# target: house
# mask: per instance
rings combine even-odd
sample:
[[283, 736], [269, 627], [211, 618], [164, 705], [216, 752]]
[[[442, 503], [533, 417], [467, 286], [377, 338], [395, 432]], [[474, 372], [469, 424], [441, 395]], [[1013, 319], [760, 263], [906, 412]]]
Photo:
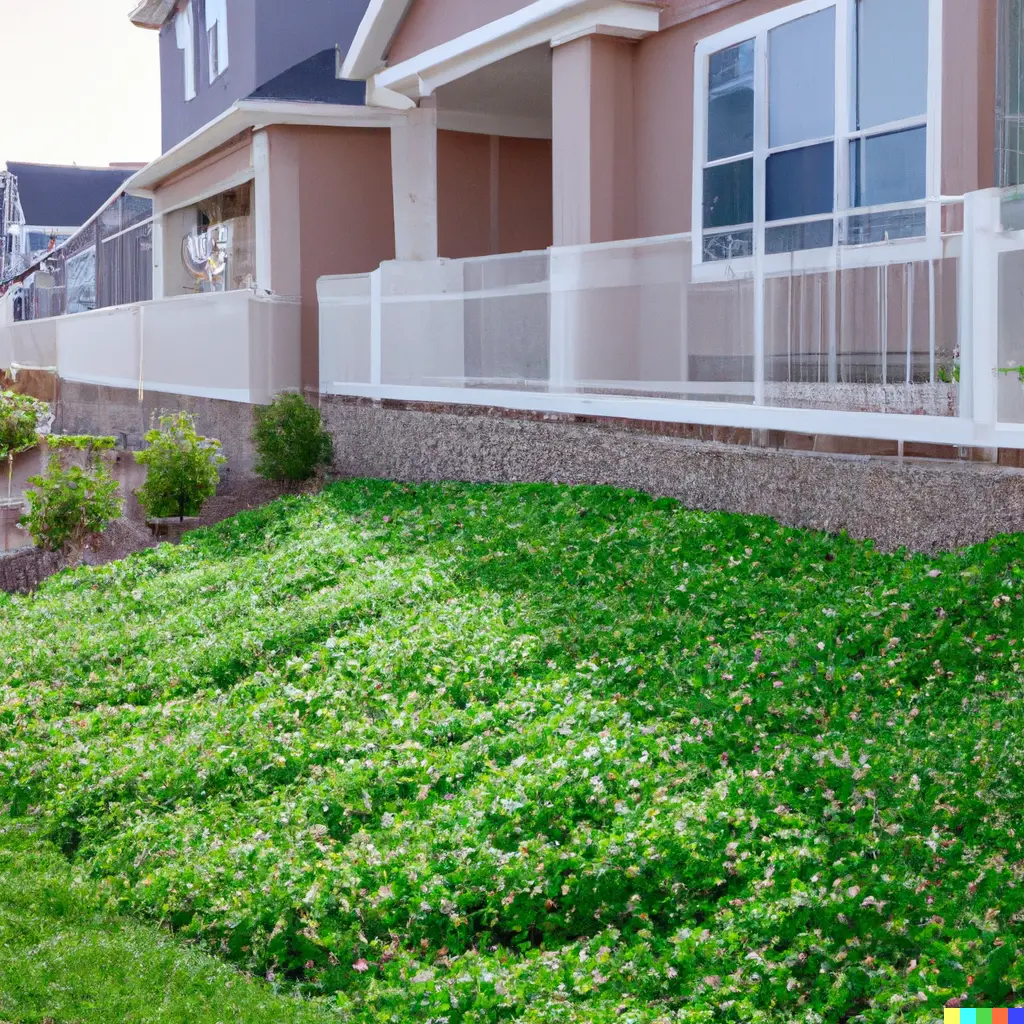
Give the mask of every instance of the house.
[[[317, 387], [318, 331], [316, 280], [324, 274], [369, 271], [394, 255], [389, 130], [394, 114], [365, 105], [365, 83], [340, 80], [336, 75], [338, 49], [346, 50], [363, 12], [363, 3], [305, 0], [284, 4], [276, 0], [144, 0], [131, 15], [134, 24], [160, 33], [164, 153], [129, 182], [129, 191], [154, 202], [154, 300], [172, 299], [204, 292], [239, 293], [222, 301], [266, 318], [277, 348], [276, 381], [279, 385]], [[285, 320], [298, 332], [294, 345], [285, 338]], [[198, 306], [184, 306], [174, 314], [179, 319]]]
[[83, 226], [122, 184], [138, 169], [138, 165], [122, 165], [100, 168], [8, 162], [6, 172], [0, 174], [0, 202], [3, 242], [1, 282], [6, 282], [20, 273], [38, 257], [64, 242]]
[[384, 263], [366, 286], [350, 277], [322, 280], [321, 382], [327, 394], [686, 424], [710, 435], [808, 446], [854, 438], [843, 450], [878, 453], [983, 451], [1016, 462], [1024, 440], [1024, 397], [1014, 375], [1024, 349], [1006, 327], [1024, 309], [1015, 192], [1021, 173], [1021, 0], [371, 0], [338, 72], [347, 79], [366, 79], [368, 103], [401, 115], [392, 128], [396, 261]]

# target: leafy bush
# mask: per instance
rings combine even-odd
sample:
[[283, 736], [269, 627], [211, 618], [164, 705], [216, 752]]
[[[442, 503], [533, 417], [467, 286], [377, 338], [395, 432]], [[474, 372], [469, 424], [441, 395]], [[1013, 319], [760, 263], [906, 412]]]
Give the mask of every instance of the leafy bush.
[[16, 393], [8, 390], [0, 392], [0, 459], [7, 460], [8, 476], [8, 499], [10, 498], [14, 456], [35, 446], [49, 411], [48, 405], [29, 396]]
[[58, 456], [52, 456], [44, 475], [30, 478], [31, 489], [25, 493], [30, 509], [22, 519], [22, 525], [27, 529], [36, 545], [46, 550], [80, 552], [89, 538], [104, 531], [109, 524], [121, 515], [122, 505], [117, 483], [112, 479], [101, 461], [96, 461], [86, 468], [76, 465], [64, 466]]
[[135, 454], [136, 462], [147, 467], [147, 480], [136, 493], [150, 518], [189, 517], [198, 516], [205, 501], [215, 494], [219, 478], [219, 466], [227, 461], [220, 453], [221, 442], [197, 434], [193, 417], [184, 411], [160, 418], [160, 428], [151, 430], [144, 438], [150, 447]]
[[52, 580], [32, 599], [0, 597], [0, 801], [61, 843], [113, 907], [166, 923], [205, 948], [308, 993], [331, 993], [346, 1024], [656, 1024], [935, 1024], [947, 999], [998, 1007], [1024, 990], [1024, 832], [1022, 828], [1024, 537], [1005, 537], [960, 553], [882, 555], [869, 544], [781, 527], [765, 519], [684, 511], [676, 503], [607, 489], [346, 483], [309, 498], [290, 498], [125, 562]]
[[255, 407], [252, 437], [257, 453], [256, 472], [267, 479], [283, 481], [299, 481], [311, 478], [321, 468], [330, 464], [333, 456], [332, 436], [322, 427], [320, 412], [298, 393], [284, 393], [275, 397], [270, 405]]

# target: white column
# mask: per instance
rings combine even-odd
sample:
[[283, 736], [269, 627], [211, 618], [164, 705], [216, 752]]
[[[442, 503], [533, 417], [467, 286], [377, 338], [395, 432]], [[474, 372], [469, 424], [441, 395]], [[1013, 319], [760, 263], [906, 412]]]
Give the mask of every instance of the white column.
[[164, 217], [154, 201], [154, 211], [151, 242], [152, 248], [152, 295], [154, 299], [165, 298], [165, 282], [164, 263], [165, 259], [164, 246]]
[[270, 154], [269, 137], [264, 129], [253, 134], [253, 163], [255, 178], [254, 184], [255, 254], [256, 281], [257, 291], [269, 294], [273, 292], [271, 249], [271, 210]]
[[973, 419], [979, 443], [991, 445], [997, 419], [999, 307], [999, 255], [996, 237], [1001, 227], [1000, 196], [997, 189], [968, 193], [965, 199], [965, 218], [963, 244], [960, 333], [961, 355], [960, 403], [962, 417]]
[[438, 258], [437, 110], [435, 106], [413, 109], [391, 129], [392, 165], [396, 254], [397, 260], [428, 260]]

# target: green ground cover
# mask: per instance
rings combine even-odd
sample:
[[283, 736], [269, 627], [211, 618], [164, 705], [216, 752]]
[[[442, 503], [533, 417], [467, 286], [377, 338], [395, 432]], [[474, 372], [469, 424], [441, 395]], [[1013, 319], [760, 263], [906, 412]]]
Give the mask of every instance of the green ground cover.
[[297, 1003], [294, 997], [275, 994], [266, 982], [249, 979], [211, 956], [181, 946], [154, 926], [116, 919], [98, 907], [95, 887], [79, 878], [59, 853], [9, 825], [0, 827], [0, 1021], [16, 1024], [201, 1024], [327, 1024], [338, 1019], [324, 1007]]
[[1024, 997], [1023, 708], [1019, 656], [1024, 618], [1024, 538], [1004, 538], [965, 552], [935, 557], [878, 554], [870, 545], [780, 527], [766, 520], [686, 512], [673, 502], [605, 489], [348, 483], [282, 502], [117, 565], [58, 576], [33, 599], [0, 598], [0, 806], [58, 845], [107, 911], [147, 918], [248, 971], [321, 1000], [345, 1022], [464, 1022], [935, 1022], [946, 999], [1000, 1006]]

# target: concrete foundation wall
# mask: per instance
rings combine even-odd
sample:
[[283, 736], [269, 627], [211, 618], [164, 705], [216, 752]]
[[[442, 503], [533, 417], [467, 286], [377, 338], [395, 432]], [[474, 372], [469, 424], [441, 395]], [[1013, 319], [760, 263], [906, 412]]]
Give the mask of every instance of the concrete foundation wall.
[[[335, 440], [335, 472], [341, 476], [417, 481], [546, 482], [613, 485], [677, 498], [688, 508], [765, 515], [792, 526], [826, 530], [874, 540], [883, 549], [946, 550], [980, 542], [999, 534], [1024, 531], [1024, 470], [979, 462], [946, 460], [941, 452], [921, 451], [928, 458], [894, 457], [895, 444], [863, 442], [856, 449], [873, 455], [823, 454], [844, 449], [837, 439], [805, 439], [818, 450], [801, 450], [795, 434], [767, 439], [774, 447], [757, 447], [734, 431], [721, 442], [709, 440], [695, 427], [509, 413], [473, 408], [412, 406], [324, 396], [320, 411]], [[152, 393], [139, 400], [135, 391], [64, 382], [54, 428], [56, 432], [124, 435], [129, 448], [142, 447], [142, 436], [159, 412], [186, 409], [194, 414], [201, 433], [221, 439], [228, 462], [222, 474], [222, 494], [244, 485], [252, 478], [251, 407], [245, 404]]]
[[457, 480], [486, 482], [541, 481], [614, 485], [678, 498], [688, 508], [764, 515], [793, 526], [847, 532], [856, 538], [873, 538], [882, 548], [948, 549], [979, 542], [1000, 533], [1024, 530], [1024, 474], [1020, 470], [970, 463], [836, 456], [657, 436], [613, 424], [493, 415], [484, 410], [438, 411], [324, 397], [320, 402], [325, 421], [335, 438], [336, 470], [341, 475], [416, 481]]
[[251, 478], [254, 454], [250, 438], [252, 422], [252, 406], [243, 403], [146, 391], [140, 403], [138, 391], [91, 384], [62, 381], [53, 433], [114, 436], [131, 450], [144, 448], [143, 437], [161, 415], [184, 410], [194, 414], [200, 434], [220, 440], [228, 462], [222, 469], [222, 488], [231, 486], [233, 480]]

